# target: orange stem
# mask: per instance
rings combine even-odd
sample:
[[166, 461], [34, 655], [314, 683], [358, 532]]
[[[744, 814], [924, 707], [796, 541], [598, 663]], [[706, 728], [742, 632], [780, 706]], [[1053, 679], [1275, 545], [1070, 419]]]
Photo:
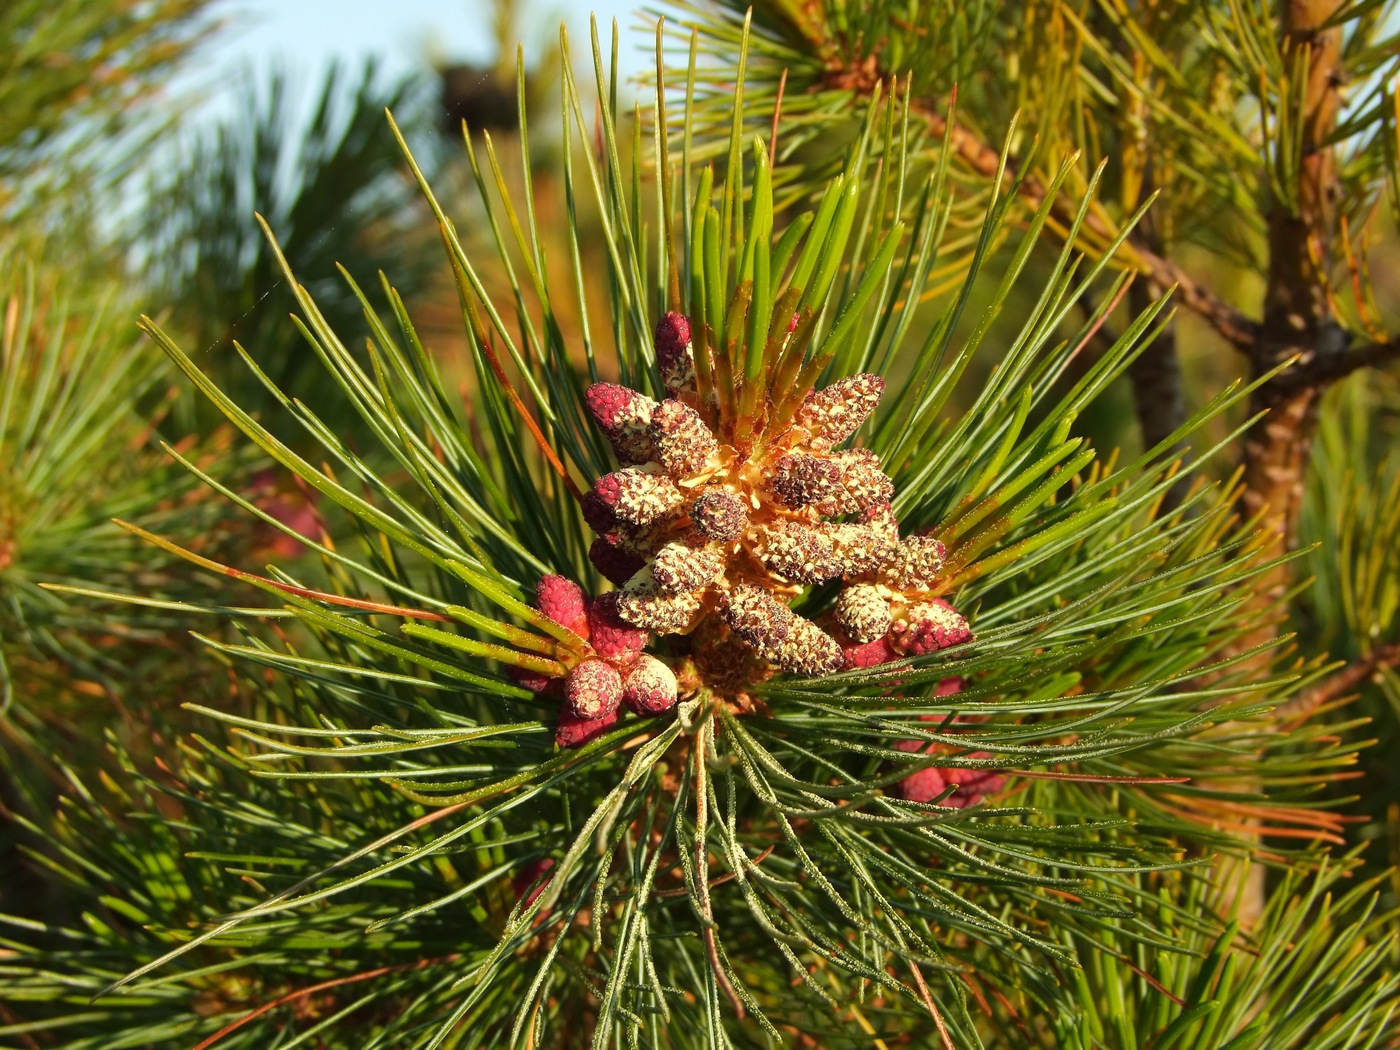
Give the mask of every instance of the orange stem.
[[383, 967], [362, 973], [330, 980], [295, 991], [258, 1007], [199, 1043], [191, 1050], [207, 1050], [227, 1036], [262, 1015], [282, 1005], [333, 988], [371, 979], [391, 973], [418, 969], [459, 959], [461, 955], [455, 954], [416, 962]]

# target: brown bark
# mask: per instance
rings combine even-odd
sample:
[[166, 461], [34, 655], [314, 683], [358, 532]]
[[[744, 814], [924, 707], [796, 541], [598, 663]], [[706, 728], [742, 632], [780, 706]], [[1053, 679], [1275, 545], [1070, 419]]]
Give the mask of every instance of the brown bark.
[[[1300, 360], [1290, 368], [1313, 375], [1330, 361], [1345, 356], [1347, 338], [1333, 317], [1328, 294], [1328, 272], [1335, 226], [1336, 160], [1333, 148], [1321, 145], [1334, 130], [1340, 105], [1342, 28], [1323, 28], [1342, 5], [1342, 0], [1286, 0], [1281, 9], [1285, 56], [1304, 56], [1308, 75], [1302, 110], [1302, 154], [1294, 201], [1275, 201], [1270, 220], [1270, 258], [1263, 318], [1249, 356], [1256, 378], [1297, 356]], [[1243, 508], [1264, 532], [1266, 556], [1277, 557], [1287, 553], [1301, 500], [1322, 385], [1296, 382], [1285, 372], [1256, 391], [1252, 408], [1270, 413], [1244, 440]], [[1288, 566], [1279, 565], [1261, 578], [1251, 606], [1257, 611], [1276, 606], [1291, 582]], [[1276, 624], [1265, 620], [1248, 636], [1246, 647], [1266, 642], [1278, 632]]]
[[[1342, 30], [1323, 28], [1345, 0], [1286, 0], [1281, 6], [1281, 31], [1285, 62], [1296, 55], [1306, 62], [1307, 82], [1301, 109], [1302, 149], [1294, 200], [1274, 200], [1269, 225], [1269, 264], [1264, 309], [1257, 340], [1249, 349], [1253, 374], [1259, 378], [1293, 358], [1300, 359], [1289, 368], [1310, 370], [1326, 359], [1344, 354], [1346, 338], [1330, 311], [1328, 272], [1335, 221], [1336, 163], [1333, 149], [1322, 145], [1335, 127], [1340, 100]], [[1283, 382], [1286, 372], [1255, 391], [1251, 407], [1269, 414], [1245, 436], [1243, 451], [1243, 510], [1261, 529], [1263, 557], [1279, 558], [1289, 551], [1302, 498], [1322, 384]], [[1290, 565], [1279, 563], [1257, 578], [1243, 614], [1256, 624], [1239, 644], [1242, 650], [1266, 645], [1280, 636], [1280, 620], [1286, 616], [1285, 596], [1292, 582]], [[1260, 916], [1266, 896], [1264, 867], [1246, 863], [1241, 880], [1232, 884], [1239, 896], [1239, 919], [1247, 926]], [[1276, 658], [1276, 650], [1263, 650], [1253, 660], [1260, 678]]]

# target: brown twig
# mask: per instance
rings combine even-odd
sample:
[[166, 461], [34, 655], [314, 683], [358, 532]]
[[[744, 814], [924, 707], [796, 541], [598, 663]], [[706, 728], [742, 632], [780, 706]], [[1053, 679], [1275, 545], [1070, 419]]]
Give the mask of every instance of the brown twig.
[[287, 1003], [333, 988], [371, 979], [391, 973], [420, 969], [458, 959], [461, 955], [454, 954], [431, 959], [383, 967], [357, 974], [325, 981], [282, 996], [258, 1007], [197, 1044], [192, 1050], [207, 1050], [227, 1036], [257, 1018]]
[[1128, 292], [1133, 282], [1130, 278], [1118, 291], [1110, 302], [1101, 308], [1097, 316], [1083, 336], [1068, 356], [1067, 360], [1073, 360], [1084, 350], [1103, 329], [1105, 333], [1103, 337], [1116, 343], [1117, 339], [1109, 330], [1105, 329], [1106, 322]]
[[1275, 712], [1276, 718], [1288, 720], [1304, 720], [1318, 709], [1347, 695], [1378, 673], [1400, 665], [1400, 642], [1393, 642], [1377, 649], [1335, 672], [1316, 685], [1302, 692], [1277, 708]]
[[1305, 354], [1298, 364], [1274, 380], [1274, 385], [1283, 392], [1308, 388], [1322, 388], [1363, 368], [1372, 367], [1379, 368], [1400, 360], [1400, 337], [1393, 337], [1386, 340], [1367, 343], [1341, 353], [1322, 355], [1311, 353]]
[[921, 996], [939, 1032], [944, 1050], [956, 1050], [940, 1014], [932, 997], [917, 962], [910, 961], [910, 968]]
[[[1176, 287], [1176, 299], [1212, 326], [1222, 338], [1238, 349], [1246, 352], [1257, 340], [1257, 323], [1206, 289], [1174, 262], [1153, 251], [1141, 235], [1130, 234], [1123, 243], [1123, 254], [1151, 282], [1162, 288]], [[933, 140], [946, 139], [951, 149], [969, 168], [986, 178], [995, 178], [1001, 165], [1001, 152], [956, 120], [951, 122], [931, 100], [910, 97], [909, 106], [925, 123]], [[888, 79], [888, 73], [876, 66], [871, 69], [842, 69], [829, 71], [828, 82], [835, 86], [868, 92], [876, 83]], [[1020, 195], [1031, 208], [1036, 208], [1046, 199], [1047, 189], [1035, 174], [1027, 174], [1018, 181]], [[1085, 230], [1105, 240], [1113, 240], [1118, 234], [1102, 216], [1090, 213], [1083, 222]], [[1017, 185], [1018, 173], [1013, 164], [1007, 163], [1002, 179]]]

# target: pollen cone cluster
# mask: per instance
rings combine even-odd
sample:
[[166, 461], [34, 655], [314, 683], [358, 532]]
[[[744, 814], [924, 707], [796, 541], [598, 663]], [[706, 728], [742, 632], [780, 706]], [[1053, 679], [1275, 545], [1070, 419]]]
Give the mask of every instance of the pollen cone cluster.
[[[600, 572], [618, 586], [615, 611], [622, 622], [663, 635], [683, 636], [705, 683], [727, 692], [779, 670], [810, 678], [929, 652], [969, 639], [968, 623], [935, 594], [945, 555], [942, 543], [925, 536], [901, 537], [891, 506], [895, 486], [871, 451], [841, 448], [878, 406], [884, 383], [878, 376], [860, 373], [809, 393], [793, 411], [779, 413], [765, 398], [750, 420], [735, 420], [718, 409], [718, 398], [700, 396], [688, 320], [674, 312], [662, 318], [655, 337], [657, 367], [668, 395], [663, 401], [614, 383], [595, 383], [586, 393], [587, 407], [615, 452], [621, 468], [598, 479], [585, 499], [584, 516], [597, 535], [589, 556]], [[819, 624], [790, 609], [804, 588], [830, 581], [842, 583], [833, 612]]]

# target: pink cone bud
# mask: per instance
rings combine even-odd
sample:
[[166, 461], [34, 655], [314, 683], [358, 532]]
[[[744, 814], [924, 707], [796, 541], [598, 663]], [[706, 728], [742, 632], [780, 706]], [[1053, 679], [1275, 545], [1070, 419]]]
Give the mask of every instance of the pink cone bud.
[[618, 722], [620, 715], [617, 710], [595, 719], [583, 719], [574, 714], [568, 706], [561, 707], [555, 735], [556, 745], [567, 750], [581, 747], [610, 729]]
[[901, 658], [899, 653], [891, 646], [884, 636], [867, 643], [847, 645], [843, 649], [844, 669], [848, 670], [872, 668]]
[[623, 684], [618, 671], [608, 663], [599, 659], [590, 659], [582, 662], [569, 673], [565, 685], [565, 698], [569, 707], [578, 718], [594, 720], [615, 712], [622, 698]]
[[643, 428], [650, 423], [650, 417], [656, 406], [656, 402], [637, 391], [619, 384], [600, 382], [591, 385], [585, 392], [585, 403], [601, 429], [609, 433], [640, 422]]
[[895, 624], [891, 631], [891, 640], [897, 648], [912, 655], [922, 655], [960, 644], [973, 636], [966, 620], [948, 603], [940, 598], [930, 602], [920, 603], [909, 608], [902, 621]]
[[552, 695], [560, 693], [562, 686], [562, 679], [549, 677], [538, 672], [508, 664], [505, 668], [507, 676], [521, 686], [537, 694]]
[[536, 607], [554, 622], [569, 629], [586, 641], [590, 635], [587, 619], [587, 596], [577, 583], [561, 576], [550, 574], [541, 578], [536, 588]]
[[621, 585], [643, 567], [645, 562], [639, 555], [621, 549], [604, 537], [598, 537], [589, 548], [589, 559], [602, 575], [615, 585]]
[[940, 767], [931, 767], [918, 771], [900, 781], [895, 790], [898, 797], [911, 801], [927, 803], [933, 801], [947, 789], [947, 782], [942, 775], [947, 771]]
[[666, 664], [652, 656], [643, 654], [625, 679], [623, 701], [627, 707], [639, 715], [646, 716], [659, 715], [673, 708], [677, 702], [678, 686], [674, 673]]
[[611, 508], [607, 506], [595, 492], [590, 491], [584, 494], [580, 504], [584, 520], [597, 535], [603, 535], [616, 528], [618, 524], [617, 518]]
[[617, 604], [619, 596], [617, 591], [597, 597], [589, 608], [591, 643], [600, 657], [618, 666], [628, 665], [638, 656], [646, 645], [648, 634], [646, 630], [627, 623], [618, 615]]
[[[956, 790], [939, 804], [952, 808], [964, 808], [977, 804], [987, 797], [1003, 790], [1008, 779], [996, 770], [961, 767], [934, 767], [921, 770], [902, 780], [898, 786], [898, 794], [907, 800], [919, 802], [931, 802], [951, 786], [956, 786]], [[971, 759], [989, 757], [984, 751], [968, 755]]]
[[606, 475], [595, 482], [593, 490], [602, 502], [619, 518], [634, 525], [645, 526], [668, 514], [683, 502], [682, 494], [666, 476], [631, 468], [627, 468]]
[[653, 399], [627, 387], [610, 383], [594, 383], [585, 393], [585, 403], [613, 447], [620, 461], [624, 463], [644, 463], [653, 458], [653, 449], [648, 430], [657, 404]]

